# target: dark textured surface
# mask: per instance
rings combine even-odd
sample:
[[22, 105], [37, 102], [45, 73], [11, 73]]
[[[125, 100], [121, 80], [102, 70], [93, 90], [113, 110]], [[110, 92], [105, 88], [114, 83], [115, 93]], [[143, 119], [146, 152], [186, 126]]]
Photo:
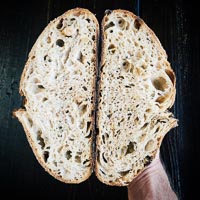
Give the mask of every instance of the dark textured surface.
[[199, 142], [199, 124], [198, 110], [200, 85], [199, 38], [199, 29], [197, 23], [197, 6], [194, 2], [179, 0], [174, 1], [170, 0], [161, 1], [155, 0], [120, 1], [115, 0], [104, 3], [99, 0], [94, 1], [84, 0], [73, 0], [69, 1], [65, 0], [33, 1], [8, 1], [0, 6], [0, 115], [0, 174], [1, 196], [6, 194], [7, 198], [13, 194], [17, 197], [28, 197], [32, 196], [49, 198], [53, 197], [76, 200], [81, 199], [113, 199], [118, 200], [127, 199], [127, 193], [126, 188], [114, 187], [107, 186], [99, 182], [93, 174], [90, 179], [79, 185], [74, 185], [64, 184], [56, 180], [46, 173], [35, 159], [26, 139], [24, 132], [20, 123], [15, 119], [13, 119], [11, 113], [13, 109], [21, 106], [21, 98], [18, 92], [18, 87], [21, 73], [23, 69], [29, 51], [37, 38], [49, 21], [61, 14], [67, 10], [76, 7], [84, 7], [89, 9], [96, 14], [100, 22], [106, 9], [115, 9], [120, 8], [130, 10], [141, 16], [144, 20], [155, 32], [166, 50], [173, 68], [175, 70], [177, 78], [177, 94], [175, 106], [172, 109], [179, 120], [179, 127], [171, 131], [164, 139], [161, 149], [161, 154], [172, 184], [180, 199], [193, 199], [197, 193], [193, 180], [199, 178], [197, 162], [199, 161], [199, 148], [197, 143]]

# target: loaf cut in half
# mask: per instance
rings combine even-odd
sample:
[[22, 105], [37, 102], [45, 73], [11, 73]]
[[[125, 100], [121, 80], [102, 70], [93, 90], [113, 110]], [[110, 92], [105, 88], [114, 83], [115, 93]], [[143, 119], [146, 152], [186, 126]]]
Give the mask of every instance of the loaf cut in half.
[[27, 138], [38, 161], [45, 169], [48, 172], [58, 180], [68, 183], [79, 183], [85, 180], [91, 175], [93, 166], [92, 155], [92, 146], [94, 126], [95, 85], [96, 81], [97, 57], [98, 23], [94, 15], [86, 9], [77, 8], [68, 11], [49, 23], [37, 40], [30, 53], [21, 78], [20, 85], [20, 93], [25, 97], [25, 107], [14, 112], [14, 114], [22, 124], [25, 130]]
[[100, 73], [100, 79], [97, 121], [98, 134], [96, 141], [96, 174], [99, 180], [109, 185], [114, 185], [123, 186], [127, 185], [141, 172], [149, 165], [154, 158], [161, 144], [162, 139], [169, 130], [177, 125], [177, 121], [173, 116], [169, 109], [173, 104], [175, 99], [175, 75], [168, 62], [166, 53], [154, 33], [141, 19], [132, 13], [124, 10], [116, 10], [112, 11], [107, 11], [102, 22], [102, 51]]

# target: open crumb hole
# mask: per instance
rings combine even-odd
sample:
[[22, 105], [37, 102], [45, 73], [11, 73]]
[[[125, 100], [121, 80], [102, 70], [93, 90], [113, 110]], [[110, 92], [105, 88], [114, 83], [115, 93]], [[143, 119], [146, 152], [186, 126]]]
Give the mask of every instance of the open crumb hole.
[[166, 86], [168, 86], [166, 81], [163, 77], [159, 77], [159, 78], [153, 80], [153, 82], [152, 82], [154, 87], [158, 90], [163, 91], [168, 87]]
[[43, 156], [45, 164], [48, 160], [49, 156], [49, 152], [48, 151], [44, 151]]
[[66, 159], [69, 160], [72, 156], [72, 152], [69, 150], [68, 150], [65, 155]]
[[62, 39], [58, 39], [56, 42], [56, 45], [60, 47], [63, 47], [64, 45], [64, 41]]
[[106, 25], [105, 26], [104, 30], [106, 30], [116, 25], [111, 21], [111, 22]]
[[132, 153], [136, 150], [136, 143], [134, 142], [129, 142], [129, 145], [128, 143], [127, 148], [126, 155]]
[[87, 111], [87, 105], [81, 105], [79, 109], [80, 109], [80, 116], [84, 115]]
[[136, 18], [134, 22], [134, 26], [138, 31], [140, 29], [141, 25], [141, 21], [138, 17], [137, 20]]
[[125, 175], [129, 174], [130, 170], [128, 170], [124, 171], [118, 172], [122, 177], [127, 176]]
[[112, 54], [114, 54], [116, 50], [116, 48], [114, 44], [110, 44], [108, 47], [109, 52]]
[[77, 155], [75, 157], [75, 162], [80, 163], [81, 163], [81, 157]]
[[168, 99], [164, 96], [161, 96], [157, 98], [156, 101], [157, 102], [160, 104], [163, 104], [161, 103], [165, 102], [166, 99]]
[[92, 21], [88, 18], [84, 19], [89, 23]]
[[56, 27], [57, 29], [61, 29], [63, 25], [63, 17], [59, 22]]
[[44, 97], [42, 100], [42, 102], [44, 102], [48, 100], [48, 98]]
[[41, 147], [41, 149], [44, 149], [45, 145], [44, 139], [43, 139], [41, 130], [38, 130], [37, 133], [37, 139], [38, 143]]

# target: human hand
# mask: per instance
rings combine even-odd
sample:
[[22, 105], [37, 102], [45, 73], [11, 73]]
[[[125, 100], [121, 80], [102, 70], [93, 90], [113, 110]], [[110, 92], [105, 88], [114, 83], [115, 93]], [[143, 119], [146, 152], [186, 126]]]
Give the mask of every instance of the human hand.
[[129, 184], [128, 189], [128, 196], [129, 200], [177, 200], [177, 197], [171, 187], [166, 173], [163, 167], [159, 157], [159, 152], [156, 157], [150, 165]]

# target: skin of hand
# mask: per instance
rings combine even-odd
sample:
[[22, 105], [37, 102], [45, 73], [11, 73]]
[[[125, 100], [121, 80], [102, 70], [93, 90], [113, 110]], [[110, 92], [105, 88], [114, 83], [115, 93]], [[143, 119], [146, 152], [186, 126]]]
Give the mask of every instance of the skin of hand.
[[169, 180], [160, 160], [159, 153], [158, 153], [156, 157], [151, 164], [128, 185], [128, 199], [131, 200], [176, 200], [178, 199], [176, 195], [172, 189], [170, 185]]

